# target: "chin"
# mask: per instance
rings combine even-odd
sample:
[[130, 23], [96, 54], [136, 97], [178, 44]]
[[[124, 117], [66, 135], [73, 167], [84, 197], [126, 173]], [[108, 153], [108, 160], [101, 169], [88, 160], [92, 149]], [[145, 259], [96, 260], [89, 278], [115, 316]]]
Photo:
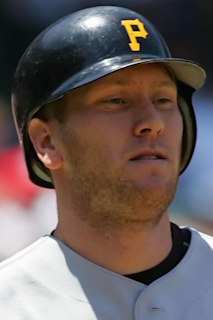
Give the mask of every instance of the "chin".
[[155, 200], [159, 200], [159, 201], [165, 197], [169, 196], [170, 199], [174, 197], [176, 191], [177, 183], [177, 177], [173, 177], [157, 176], [153, 176], [151, 177], [147, 177], [143, 179], [135, 181], [134, 184], [135, 192], [140, 194], [143, 195], [143, 199], [147, 197], [147, 198]]

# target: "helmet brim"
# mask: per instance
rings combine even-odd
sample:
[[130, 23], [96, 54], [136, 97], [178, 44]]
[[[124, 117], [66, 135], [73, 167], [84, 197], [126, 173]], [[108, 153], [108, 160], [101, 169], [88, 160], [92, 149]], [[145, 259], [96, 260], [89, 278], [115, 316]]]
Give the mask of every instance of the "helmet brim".
[[49, 97], [49, 102], [58, 98], [60, 98], [67, 92], [71, 90], [82, 86], [90, 83], [112, 73], [122, 69], [128, 67], [139, 64], [161, 63], [169, 67], [173, 72], [176, 78], [181, 82], [189, 86], [195, 90], [200, 89], [204, 85], [206, 77], [206, 73], [204, 69], [198, 64], [192, 61], [183, 59], [171, 58], [162, 58], [137, 56], [133, 58], [132, 54], [131, 56], [126, 56], [116, 57], [99, 62], [78, 73], [64, 81], [59, 87], [55, 89]]

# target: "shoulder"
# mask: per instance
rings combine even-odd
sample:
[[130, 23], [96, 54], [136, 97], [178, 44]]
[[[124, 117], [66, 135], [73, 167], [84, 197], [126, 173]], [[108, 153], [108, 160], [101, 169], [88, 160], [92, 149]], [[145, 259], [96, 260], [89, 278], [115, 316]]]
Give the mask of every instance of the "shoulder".
[[[201, 232], [195, 229], [187, 227], [181, 227], [183, 228], [190, 231], [191, 235], [191, 239], [188, 250], [183, 260], [184, 261], [193, 261], [195, 266], [199, 266], [203, 268], [204, 269], [208, 268], [208, 270], [212, 269], [213, 267], [213, 237], [210, 235]], [[208, 264], [206, 264], [206, 260], [208, 260]]]
[[201, 238], [202, 239], [213, 249], [213, 236], [208, 235], [203, 233], [198, 233], [198, 234]]
[[184, 319], [212, 319], [213, 306], [210, 302], [213, 298], [213, 279], [212, 275], [213, 265], [213, 237], [193, 229], [190, 229], [191, 233], [191, 241], [188, 252], [185, 257], [185, 261], [183, 264], [183, 271], [185, 275], [185, 279], [187, 276], [187, 281], [185, 281], [186, 288], [190, 288], [190, 293], [191, 297], [189, 302], [190, 302], [182, 315]]
[[211, 249], [213, 250], [213, 236], [203, 233], [195, 229], [191, 228], [187, 228], [191, 233], [192, 237], [192, 241], [196, 243], [197, 244], [202, 244], [207, 246]]
[[35, 259], [43, 258], [42, 257], [48, 250], [48, 246], [50, 249], [51, 245], [51, 240], [52, 239], [47, 236], [39, 238], [37, 241], [34, 242], [30, 245], [5, 260], [0, 262], [0, 274], [1, 284], [4, 279], [8, 274], [10, 277], [18, 275], [18, 269], [19, 271], [25, 267], [23, 266], [30, 266], [31, 262], [33, 265], [35, 261]]

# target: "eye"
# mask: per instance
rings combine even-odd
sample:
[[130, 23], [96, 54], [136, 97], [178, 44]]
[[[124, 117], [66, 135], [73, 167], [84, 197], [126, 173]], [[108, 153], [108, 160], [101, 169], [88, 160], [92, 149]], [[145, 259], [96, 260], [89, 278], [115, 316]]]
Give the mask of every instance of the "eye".
[[113, 98], [112, 98], [106, 101], [107, 102], [114, 104], [125, 104], [125, 103], [124, 99], [117, 97]]
[[110, 97], [102, 101], [104, 108], [108, 109], [109, 110], [126, 110], [124, 109], [128, 108], [129, 104], [128, 100], [123, 97], [118, 97], [114, 96], [116, 97]]
[[167, 109], [165, 110], [169, 109], [173, 109], [176, 105], [177, 107], [177, 103], [176, 98], [165, 97], [161, 97], [156, 99], [155, 99], [153, 103], [158, 107], [164, 109], [164, 110]]
[[157, 99], [156, 102], [158, 104], [164, 104], [172, 102], [172, 100], [168, 98], [159, 98], [161, 99]]

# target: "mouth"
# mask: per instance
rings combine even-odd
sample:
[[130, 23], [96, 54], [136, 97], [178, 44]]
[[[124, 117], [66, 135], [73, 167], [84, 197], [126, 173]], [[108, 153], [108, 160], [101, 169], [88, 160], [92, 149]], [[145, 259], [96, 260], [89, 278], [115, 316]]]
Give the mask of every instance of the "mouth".
[[156, 151], [152, 151], [154, 150], [150, 151], [144, 151], [137, 155], [131, 158], [130, 161], [153, 161], [166, 160], [166, 156], [160, 152]]

